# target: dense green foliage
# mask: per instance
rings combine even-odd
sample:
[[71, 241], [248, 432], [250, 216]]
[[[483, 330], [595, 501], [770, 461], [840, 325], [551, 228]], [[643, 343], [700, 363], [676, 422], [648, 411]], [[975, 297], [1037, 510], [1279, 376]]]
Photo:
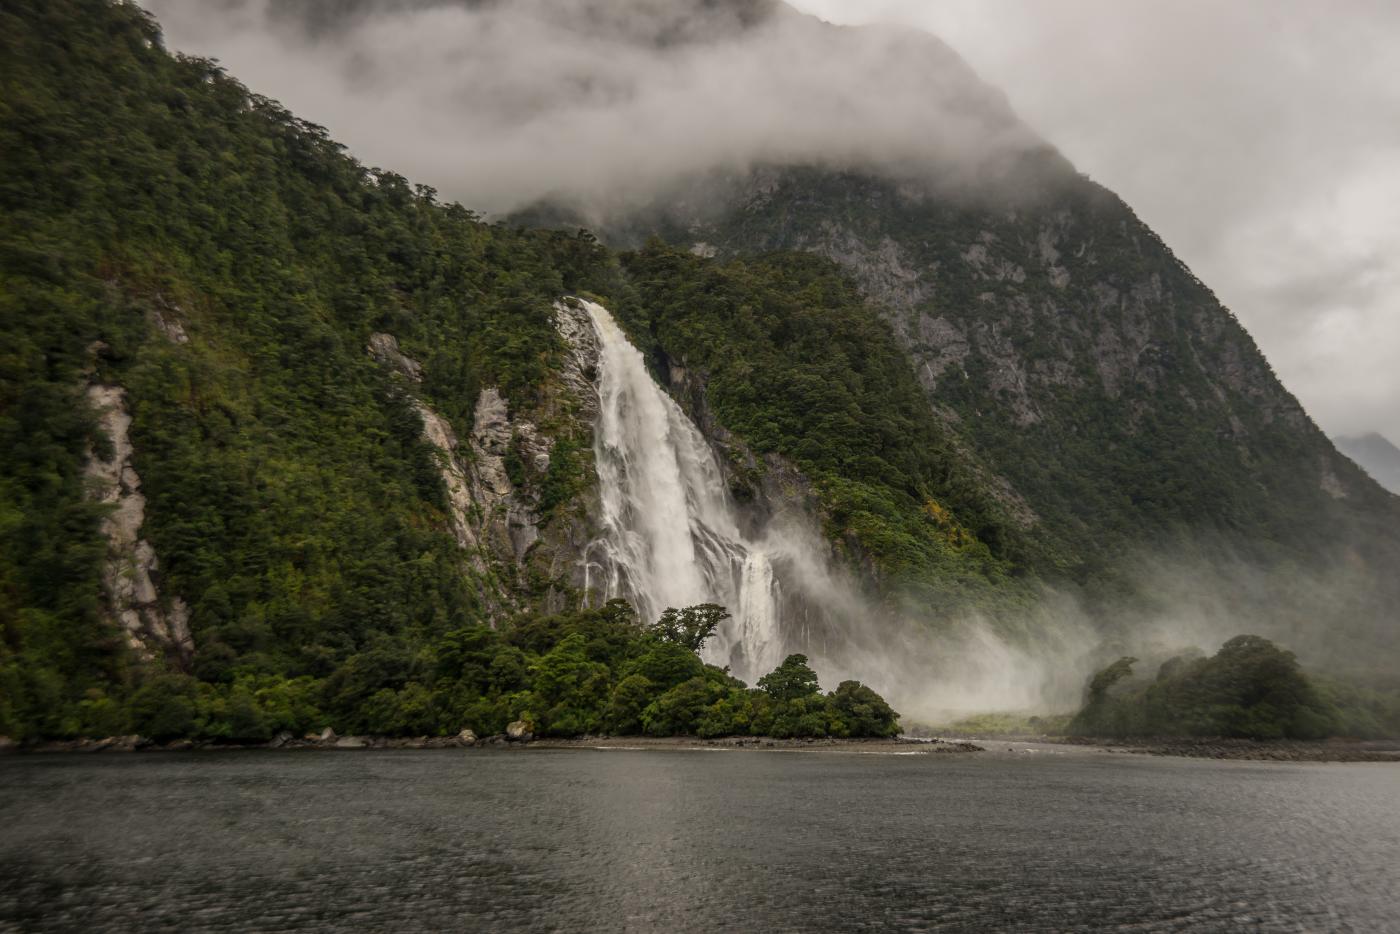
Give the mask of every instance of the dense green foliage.
[[1316, 683], [1301, 670], [1293, 654], [1258, 636], [1244, 635], [1228, 640], [1213, 657], [1189, 654], [1173, 657], [1161, 665], [1152, 681], [1133, 681], [1135, 658], [1123, 657], [1094, 675], [1088, 685], [1085, 705], [1069, 725], [1069, 732], [1081, 735], [1110, 736], [1182, 736], [1310, 739], [1333, 735], [1370, 737], [1400, 734], [1400, 693], [1390, 696]]
[[[507, 724], [520, 719], [542, 736], [608, 733], [687, 734], [709, 737], [735, 735], [878, 737], [895, 735], [899, 716], [873, 690], [850, 680], [824, 696], [803, 657], [795, 655], [753, 689], [700, 660], [689, 638], [664, 625], [640, 626], [629, 604], [615, 600], [599, 608], [561, 615], [522, 617], [500, 631], [480, 624], [451, 630], [413, 654], [384, 639], [351, 656], [327, 678], [283, 679], [240, 674], [226, 687], [174, 672], [149, 678], [123, 703], [96, 698], [84, 703], [85, 729], [106, 735], [135, 732], [159, 741], [184, 737], [233, 742], [261, 742], [284, 730], [297, 735], [329, 726], [341, 733], [400, 735], [452, 735], [465, 728], [484, 736], [503, 732]], [[712, 614], [712, 606], [669, 612], [702, 617]]]
[[[82, 394], [89, 378], [125, 387], [147, 512], [143, 534], [161, 558], [164, 588], [189, 600], [198, 652], [195, 673], [223, 701], [265, 684], [325, 677], [375, 645], [409, 657], [443, 633], [486, 621], [477, 590], [443, 522], [444, 494], [412, 405], [364, 351], [369, 332], [387, 329], [424, 367], [421, 394], [465, 436], [478, 388], [497, 384], [515, 405], [529, 407], [561, 351], [550, 309], [558, 294], [590, 285], [607, 260], [591, 239], [494, 228], [389, 172], [365, 169], [317, 129], [242, 87], [210, 62], [168, 55], [148, 17], [134, 5], [87, 0], [33, 0], [0, 8], [0, 324], [0, 733], [50, 735], [102, 732], [102, 710], [136, 688], [119, 636], [101, 614], [99, 507], [84, 500], [82, 468], [88, 448], [103, 444]], [[545, 483], [548, 509], [571, 496], [581, 464], [562, 455]], [[182, 325], [189, 342], [172, 343], [152, 324], [157, 314]], [[569, 426], [546, 426], [569, 442]]]

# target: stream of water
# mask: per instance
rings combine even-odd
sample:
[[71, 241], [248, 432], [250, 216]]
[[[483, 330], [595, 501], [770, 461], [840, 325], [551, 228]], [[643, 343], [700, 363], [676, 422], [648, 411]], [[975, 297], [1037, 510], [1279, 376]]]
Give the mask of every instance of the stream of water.
[[779, 611], [779, 583], [774, 573], [769, 541], [760, 542], [742, 533], [740, 518], [728, 494], [721, 469], [704, 437], [677, 404], [653, 381], [643, 357], [604, 307], [584, 301], [601, 347], [598, 362], [599, 415], [595, 429], [595, 454], [602, 507], [603, 534], [587, 549], [584, 585], [608, 596], [630, 598], [645, 621], [654, 621], [664, 609], [708, 602], [722, 605], [733, 614], [706, 648], [707, 661], [729, 666], [736, 676], [751, 681], [773, 669], [784, 657], [784, 640]]

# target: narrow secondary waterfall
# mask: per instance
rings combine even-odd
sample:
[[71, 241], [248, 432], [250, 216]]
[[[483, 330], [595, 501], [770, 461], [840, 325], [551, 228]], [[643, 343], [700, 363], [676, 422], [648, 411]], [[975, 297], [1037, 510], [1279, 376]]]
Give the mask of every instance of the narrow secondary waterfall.
[[585, 587], [608, 596], [630, 598], [645, 621], [654, 621], [664, 609], [711, 602], [725, 606], [734, 616], [705, 648], [706, 660], [729, 667], [736, 676], [752, 682], [782, 661], [784, 647], [778, 620], [779, 588], [767, 550], [742, 534], [717, 461], [702, 435], [681, 409], [651, 378], [642, 356], [603, 306], [583, 301], [599, 341], [598, 376], [599, 412], [595, 426], [595, 455], [601, 495], [603, 532], [585, 553]]

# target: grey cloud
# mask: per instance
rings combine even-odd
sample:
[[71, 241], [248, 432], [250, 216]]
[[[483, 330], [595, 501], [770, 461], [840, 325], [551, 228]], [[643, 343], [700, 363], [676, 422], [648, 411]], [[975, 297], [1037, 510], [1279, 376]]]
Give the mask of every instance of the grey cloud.
[[874, 159], [935, 168], [972, 167], [1044, 145], [1013, 117], [1002, 95], [980, 82], [955, 53], [929, 35], [891, 28], [838, 29], [782, 5], [754, 0], [514, 0], [510, 2], [446, 2], [442, 0], [344, 0], [292, 5], [151, 0], [148, 5], [165, 26], [169, 45], [182, 51], [216, 57], [245, 83], [327, 129], [365, 161], [385, 165], [488, 213], [506, 211], [559, 192], [586, 206], [628, 197], [640, 201], [677, 178], [714, 168], [739, 169], [764, 161], [860, 164]]

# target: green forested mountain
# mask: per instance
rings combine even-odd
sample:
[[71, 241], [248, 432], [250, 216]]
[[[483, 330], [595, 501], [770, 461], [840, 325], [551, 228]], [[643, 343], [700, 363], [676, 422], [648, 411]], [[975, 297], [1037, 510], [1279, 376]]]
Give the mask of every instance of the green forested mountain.
[[[0, 562], [0, 733], [28, 736], [121, 731], [163, 704], [141, 693], [155, 672], [170, 671], [158, 694], [194, 700], [213, 731], [232, 731], [226, 708], [280, 710], [261, 723], [295, 727], [317, 705], [344, 728], [391, 728], [394, 714], [371, 723], [365, 704], [385, 690], [411, 708], [443, 680], [450, 694], [458, 680], [440, 673], [442, 641], [535, 607], [572, 607], [574, 528], [590, 482], [587, 426], [558, 374], [565, 349], [554, 325], [553, 302], [576, 290], [638, 302], [629, 271], [589, 237], [494, 226], [390, 172], [362, 167], [326, 136], [204, 61], [168, 54], [153, 21], [135, 5], [94, 0], [35, 1], [0, 10], [0, 143], [8, 170], [0, 184], [0, 273], [3, 328]], [[868, 490], [893, 523], [908, 521], [897, 509], [946, 485], [928, 466], [909, 479], [886, 467], [867, 472]], [[809, 317], [850, 315], [850, 292], [826, 270], [827, 283], [806, 298]], [[909, 406], [897, 384], [843, 402], [849, 420], [871, 406]], [[784, 424], [782, 436], [754, 435], [758, 450], [790, 451], [800, 425]], [[979, 545], [966, 550], [973, 573], [1000, 574], [998, 561]], [[461, 709], [415, 721], [456, 730]], [[135, 516], [120, 548], [108, 524]], [[94, 492], [101, 463], [109, 464], [113, 488]], [[530, 459], [531, 443], [550, 451], [544, 462]], [[873, 353], [898, 353], [869, 334]], [[491, 691], [521, 688], [508, 678]]]
[[[773, 170], [759, 199], [741, 185], [718, 217], [633, 221], [620, 253], [585, 233], [492, 224], [387, 170], [364, 167], [325, 134], [244, 87], [214, 63], [168, 53], [153, 21], [134, 4], [97, 0], [15, 0], [0, 7], [0, 732], [23, 738], [127, 732], [257, 739], [279, 729], [402, 732], [493, 731], [525, 715], [542, 730], [888, 732], [894, 714], [854, 685], [816, 695], [792, 658], [767, 691], [751, 692], [618, 604], [581, 612], [580, 556], [597, 522], [589, 391], [556, 324], [561, 297], [588, 294], [612, 307], [656, 372], [721, 453], [733, 495], [759, 512], [789, 493], [813, 511], [834, 552], [875, 595], [1009, 613], [1047, 583], [1086, 588], [1111, 579], [1112, 558], [1139, 540], [1213, 535], [1268, 562], [1347, 564], [1367, 584], [1397, 556], [1396, 504], [1332, 449], [1274, 379], [1242, 329], [1113, 196], [1074, 178], [1012, 211], [904, 197], [878, 177], [811, 169]], [[1390, 591], [1366, 591], [1345, 608], [1370, 614]]]

